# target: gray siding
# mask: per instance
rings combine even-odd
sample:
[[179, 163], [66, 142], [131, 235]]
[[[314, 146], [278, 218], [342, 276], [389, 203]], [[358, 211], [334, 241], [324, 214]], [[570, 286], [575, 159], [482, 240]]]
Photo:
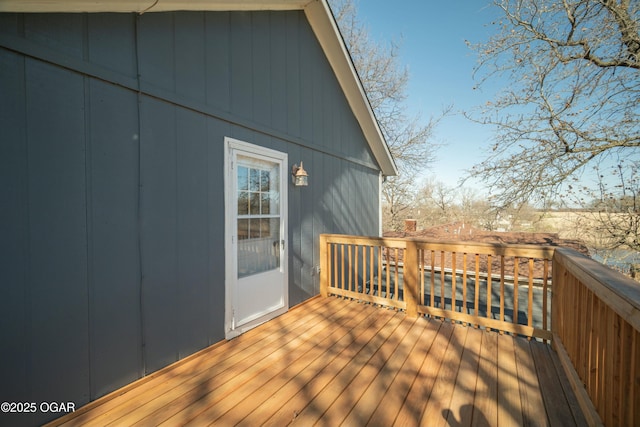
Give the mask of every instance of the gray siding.
[[87, 190], [89, 204], [87, 215], [90, 222], [90, 230], [87, 236], [90, 263], [88, 267], [89, 275], [89, 313], [91, 325], [90, 342], [92, 388], [90, 396], [99, 396], [109, 391], [116, 384], [125, 384], [139, 377], [141, 373], [141, 322], [140, 303], [141, 281], [138, 213], [139, 189], [139, 132], [136, 93], [98, 80], [90, 80], [87, 113], [90, 117], [89, 135], [86, 141], [89, 184]]
[[[228, 13], [70, 14], [32, 15], [0, 14], [0, 206], [0, 273], [2, 326], [0, 336], [0, 401], [70, 401], [79, 406], [224, 338], [224, 232], [223, 145], [225, 135], [288, 153], [291, 164], [303, 161], [311, 176], [309, 188], [289, 188], [290, 306], [318, 293], [318, 234], [326, 232], [375, 235], [378, 231], [378, 168], [303, 12], [240, 12]], [[29, 416], [0, 414], [0, 424], [27, 425], [45, 421], [57, 415], [39, 413]]]

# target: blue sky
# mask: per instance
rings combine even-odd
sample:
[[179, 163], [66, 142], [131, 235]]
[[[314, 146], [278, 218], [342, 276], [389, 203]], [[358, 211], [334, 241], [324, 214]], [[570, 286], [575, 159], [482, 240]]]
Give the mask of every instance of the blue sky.
[[[492, 99], [491, 90], [474, 91], [473, 69], [477, 59], [474, 52], [467, 47], [465, 39], [475, 43], [483, 41], [489, 37], [491, 29], [488, 25], [499, 13], [486, 2], [462, 0], [439, 2], [408, 0], [357, 0], [358, 19], [368, 27], [371, 37], [381, 42], [394, 40], [400, 44], [401, 62], [408, 67], [410, 75], [408, 105], [412, 112], [421, 112], [424, 117], [437, 116], [444, 106], [452, 104], [454, 111], [467, 111]], [[437, 161], [427, 175], [450, 186], [455, 186], [465, 170], [482, 160], [483, 148], [490, 146], [492, 135], [491, 129], [472, 123], [458, 113], [444, 119], [436, 131], [436, 139], [446, 145], [437, 151]], [[479, 184], [467, 183], [466, 187], [479, 188]]]

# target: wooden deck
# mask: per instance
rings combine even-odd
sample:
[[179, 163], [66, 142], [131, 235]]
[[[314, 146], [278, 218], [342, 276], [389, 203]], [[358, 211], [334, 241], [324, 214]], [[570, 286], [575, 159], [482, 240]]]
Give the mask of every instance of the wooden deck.
[[331, 297], [312, 299], [281, 316], [233, 340], [216, 345], [84, 407], [74, 413], [55, 421], [54, 425], [146, 426], [205, 425], [335, 426], [396, 425], [400, 426], [525, 425], [586, 425], [555, 354], [547, 344], [432, 319], [406, 317], [405, 313]]

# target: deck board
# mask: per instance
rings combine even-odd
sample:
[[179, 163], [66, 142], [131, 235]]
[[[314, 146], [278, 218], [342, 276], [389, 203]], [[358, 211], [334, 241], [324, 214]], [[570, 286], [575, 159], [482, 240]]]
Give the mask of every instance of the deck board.
[[480, 359], [480, 351], [483, 339], [483, 334], [479, 329], [471, 328], [467, 328], [468, 332], [462, 350], [462, 354], [460, 366], [453, 387], [453, 392], [449, 402], [443, 402], [443, 406], [448, 409], [442, 409], [442, 418], [435, 418], [439, 421], [429, 420], [429, 425], [440, 426], [452, 426], [450, 425], [470, 426], [476, 410], [468, 403], [474, 401], [474, 396], [477, 392], [478, 380], [478, 371]]
[[418, 321], [418, 325], [423, 326], [422, 335], [417, 339], [412, 348], [410, 354], [405, 363], [400, 369], [383, 398], [383, 402], [375, 410], [371, 416], [367, 425], [379, 425], [392, 426], [402, 408], [407, 406], [405, 401], [407, 398], [411, 388], [414, 383], [432, 348], [441, 323], [439, 322], [429, 322], [423, 319]]
[[[369, 423], [375, 412], [380, 407], [385, 408], [389, 408], [392, 404], [386, 400], [395, 394], [395, 390], [390, 388], [395, 381], [397, 376], [403, 371], [407, 362], [411, 357], [415, 347], [420, 341], [422, 336], [426, 329], [427, 322], [415, 321], [396, 349], [386, 362], [382, 369], [376, 369], [372, 367], [375, 371], [371, 373], [373, 379], [368, 385], [358, 402], [351, 408], [349, 408], [349, 413], [341, 425], [346, 426], [352, 426], [356, 425], [363, 426]], [[401, 403], [395, 403], [398, 407]]]
[[436, 378], [444, 360], [452, 334], [455, 329], [453, 325], [449, 323], [441, 323], [439, 333], [434, 337], [434, 341], [430, 347], [427, 355], [423, 362], [404, 402], [394, 422], [393, 426], [411, 426], [418, 425], [422, 417], [426, 404], [430, 400]]
[[426, 406], [422, 415], [419, 425], [426, 426], [438, 425], [443, 424], [448, 416], [449, 406], [454, 391], [455, 381], [462, 359], [462, 354], [468, 333], [473, 328], [464, 327], [460, 328], [455, 328], [451, 336], [436, 378]]
[[375, 359], [382, 359], [381, 351], [387, 343], [391, 344], [397, 341], [397, 336], [404, 328], [398, 331], [398, 327], [402, 324], [406, 324], [406, 318], [403, 314], [395, 313], [378, 333], [372, 335], [361, 349], [352, 357], [345, 360], [346, 364], [337, 371], [338, 365], [329, 371], [336, 373], [331, 380], [300, 412], [296, 417], [292, 425], [307, 426], [315, 424], [322, 418], [327, 425], [335, 426], [340, 424], [340, 414], [334, 410], [328, 411], [335, 405], [345, 404], [353, 405], [355, 397], [345, 392], [347, 388], [353, 391], [349, 386], [359, 375], [364, 368], [377, 362]]
[[[328, 363], [325, 344], [330, 345], [332, 352], [338, 353], [344, 350], [352, 341], [349, 334], [353, 329], [336, 328], [336, 329], [326, 328], [327, 334], [318, 335], [316, 345], [307, 352], [298, 357], [294, 362], [275, 373], [274, 377], [267, 382], [259, 385], [254, 385], [254, 389], [247, 398], [241, 401], [230, 411], [215, 421], [223, 425], [241, 425], [254, 426], [273, 416], [277, 409], [277, 402], [285, 402], [295, 395], [308, 380], [303, 377], [304, 373], [310, 373], [318, 371]], [[372, 311], [357, 309], [365, 306], [350, 310], [349, 314], [356, 323], [371, 321]], [[264, 402], [256, 407], [255, 402]]]
[[499, 333], [484, 332], [482, 336], [482, 345], [480, 353], [474, 410], [471, 425], [481, 426], [483, 425], [498, 425], [498, 403], [500, 398], [498, 395], [498, 369], [497, 362], [499, 357], [498, 348], [498, 341]]
[[523, 339], [514, 339], [516, 358], [516, 370], [518, 377], [523, 419], [523, 426], [549, 426], [548, 417], [544, 406], [541, 389], [530, 347], [530, 342]]
[[511, 336], [507, 335], [498, 334], [497, 379], [498, 394], [497, 399], [499, 403], [497, 408], [498, 414], [497, 425], [508, 425], [521, 426], [524, 424], [520, 394], [520, 386], [518, 380], [514, 340]]
[[314, 299], [232, 340], [216, 345], [101, 399], [51, 423], [68, 427], [82, 425], [238, 425], [245, 426], [268, 425], [369, 426], [468, 425], [579, 425], [584, 421], [564, 376], [559, 373], [553, 352], [547, 344], [433, 319], [407, 317], [405, 313], [332, 297]]

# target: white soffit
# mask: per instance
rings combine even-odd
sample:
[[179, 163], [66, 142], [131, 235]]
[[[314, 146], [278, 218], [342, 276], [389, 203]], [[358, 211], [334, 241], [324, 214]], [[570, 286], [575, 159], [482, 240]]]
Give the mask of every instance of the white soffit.
[[303, 10], [319, 42], [333, 69], [349, 103], [361, 127], [373, 153], [384, 175], [397, 175], [397, 169], [367, 98], [362, 85], [326, 0], [275, 0], [271, 1], [249, 0], [72, 0], [0, 0], [0, 12], [67, 12], [71, 13], [86, 12], [126, 12], [144, 13], [174, 11], [243, 11], [266, 10]]
[[277, 0], [271, 1], [247, 0], [122, 0], [0, 0], [0, 12], [66, 12], [70, 13], [85, 12], [137, 12], [135, 13], [170, 11], [213, 11], [266, 10], [288, 10], [303, 9], [310, 0]]

